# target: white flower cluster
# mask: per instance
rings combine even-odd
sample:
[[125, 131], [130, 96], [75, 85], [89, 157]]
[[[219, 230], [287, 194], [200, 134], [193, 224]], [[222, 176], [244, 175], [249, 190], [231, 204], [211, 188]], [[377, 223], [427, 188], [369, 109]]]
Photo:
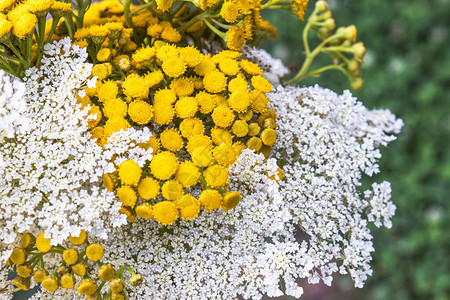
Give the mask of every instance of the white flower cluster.
[[[121, 205], [113, 193], [103, 188], [102, 179], [103, 174], [115, 171], [111, 158], [124, 159], [130, 155], [137, 159], [151, 160], [151, 150], [142, 152], [135, 151], [136, 143], [147, 141], [151, 134], [148, 130], [128, 130], [117, 133], [108, 140], [109, 144], [105, 150], [96, 144], [88, 131], [89, 107], [82, 108], [77, 102], [77, 93], [85, 87], [95, 85], [95, 78], [90, 78], [92, 65], [86, 63], [87, 55], [86, 50], [73, 45], [67, 38], [53, 44], [46, 44], [41, 69], [34, 68], [27, 70], [25, 78], [25, 88], [26, 108], [21, 112], [20, 117], [30, 120], [29, 130], [25, 133], [18, 132], [11, 138], [6, 138], [1, 142], [0, 153], [0, 161], [8, 162], [0, 167], [0, 240], [7, 244], [13, 242], [17, 234], [26, 231], [36, 233], [45, 231], [47, 237], [51, 237], [54, 245], [62, 243], [70, 234], [77, 236], [82, 228], [92, 235], [105, 238], [112, 228], [126, 223], [126, 217], [118, 212]], [[2, 76], [1, 82], [7, 82]]]
[[11, 139], [16, 131], [24, 132], [28, 129], [29, 121], [21, 115], [26, 111], [26, 100], [24, 96], [25, 92], [25, 86], [23, 82], [17, 78], [15, 78], [2, 70], [0, 70], [0, 142], [5, 136]]

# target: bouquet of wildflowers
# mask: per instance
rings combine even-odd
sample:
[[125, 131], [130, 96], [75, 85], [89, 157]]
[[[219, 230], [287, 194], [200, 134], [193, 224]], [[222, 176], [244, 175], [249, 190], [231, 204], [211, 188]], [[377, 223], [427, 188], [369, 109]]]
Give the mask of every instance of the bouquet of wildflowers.
[[[304, 21], [308, 0], [138, 0], [104, 0], [93, 3], [89, 0], [1, 0], [0, 10], [0, 294], [2, 299], [11, 299], [15, 291], [39, 287], [32, 299], [256, 299], [286, 294], [299, 298], [303, 292], [298, 279], [330, 285], [336, 273], [349, 275], [359, 288], [371, 273], [372, 238], [368, 224], [390, 227], [395, 208], [390, 199], [391, 190], [389, 182], [375, 183], [367, 190], [361, 189], [361, 178], [378, 172], [379, 148], [394, 140], [404, 123], [387, 110], [368, 110], [347, 91], [340, 95], [319, 86], [295, 87], [302, 80], [335, 69], [347, 76], [353, 89], [362, 87], [361, 69], [366, 48], [357, 40], [355, 26], [337, 28], [326, 1], [309, 2], [311, 12]], [[261, 42], [277, 37], [277, 29], [261, 17], [261, 10], [286, 9], [306, 23], [302, 34], [305, 60], [298, 72], [291, 72], [279, 61], [257, 47]], [[330, 65], [313, 69], [315, 57], [330, 56]]]

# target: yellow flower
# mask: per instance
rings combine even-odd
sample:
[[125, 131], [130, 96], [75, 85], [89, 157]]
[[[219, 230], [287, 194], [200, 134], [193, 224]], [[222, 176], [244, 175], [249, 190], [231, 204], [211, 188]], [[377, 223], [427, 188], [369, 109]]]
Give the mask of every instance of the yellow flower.
[[110, 49], [108, 48], [103, 48], [101, 49], [100, 49], [96, 56], [98, 61], [103, 62], [109, 61], [109, 60], [111, 57], [112, 53]]
[[26, 278], [30, 277], [33, 271], [29, 265], [28, 264], [24, 264], [16, 267], [16, 273], [21, 277]]
[[226, 193], [223, 199], [222, 209], [225, 211], [229, 210], [236, 207], [240, 201], [242, 197], [238, 192], [230, 191]]
[[14, 248], [9, 258], [13, 263], [18, 265], [23, 264], [26, 262], [27, 255], [25, 250], [17, 247], [15, 248]]
[[239, 71], [239, 65], [237, 61], [233, 59], [229, 58], [225, 58], [219, 62], [219, 69], [226, 75], [232, 76], [236, 75]]
[[180, 76], [184, 74], [186, 70], [186, 64], [178, 57], [171, 57], [164, 60], [162, 66], [164, 73], [169, 76], [175, 78]]
[[268, 98], [263, 92], [256, 90], [254, 90], [250, 92], [251, 106], [250, 104], [251, 109], [258, 113], [260, 113], [264, 112], [268, 105]]
[[[88, 127], [89, 129], [93, 128], [98, 125], [102, 117], [101, 109], [98, 106], [91, 104], [90, 108], [88, 112], [89, 116], [90, 116], [88, 120]], [[94, 116], [93, 117], [93, 118], [90, 117]]]
[[103, 247], [99, 244], [92, 244], [86, 247], [86, 257], [90, 260], [95, 262], [101, 260], [103, 257], [104, 251]]
[[207, 189], [209, 190], [203, 190], [201, 196], [200, 194], [199, 201], [201, 206], [208, 211], [216, 210], [217, 209], [222, 205], [223, 199], [223, 198], [217, 190]]
[[180, 165], [176, 173], [176, 178], [183, 186], [187, 188], [197, 184], [200, 174], [199, 175], [199, 170], [192, 161], [185, 161], [180, 164]]
[[139, 205], [138, 205], [135, 210], [137, 215], [138, 216], [144, 219], [149, 219], [153, 218], [153, 210], [151, 204], [147, 203], [143, 203]]
[[260, 133], [261, 128], [258, 123], [250, 123], [249, 126], [248, 135], [251, 136], [255, 136]]
[[262, 71], [257, 64], [254, 63], [247, 60], [241, 60], [240, 62], [240, 66], [247, 74], [256, 76], [257, 75], [261, 75], [262, 73]]
[[24, 233], [21, 239], [20, 243], [22, 248], [27, 249], [31, 248], [34, 246], [35, 242], [35, 237], [30, 233]]
[[161, 24], [157, 23], [155, 24], [153, 24], [148, 27], [147, 28], [147, 35], [151, 36], [152, 37], [158, 38], [163, 29], [163, 26]]
[[71, 289], [74, 288], [76, 280], [73, 274], [65, 273], [67, 274], [63, 274], [60, 279], [60, 284], [63, 288], [67, 289]]
[[110, 74], [109, 75], [108, 69], [107, 67], [101, 64], [97, 64], [99, 65], [95, 65], [92, 69], [92, 75], [98, 77], [98, 80], [102, 80], [107, 78]]
[[164, 44], [157, 49], [156, 56], [159, 60], [163, 61], [172, 57], [179, 57], [179, 52], [178, 48], [174, 45]]
[[105, 132], [105, 136], [108, 137], [115, 132], [119, 132], [120, 130], [124, 130], [129, 129], [130, 125], [124, 118], [118, 117], [113, 117], [109, 119], [108, 119], [104, 127]]
[[238, 8], [234, 2], [230, 1], [226, 1], [222, 6], [220, 13], [222, 17], [225, 21], [229, 23], [233, 23], [236, 22], [238, 15], [239, 15]]
[[37, 282], [41, 283], [45, 277], [45, 276], [49, 275], [48, 274], [47, 270], [43, 269], [38, 269], [40, 270], [35, 271], [33, 277], [33, 279]]
[[118, 88], [117, 83], [116, 83], [112, 81], [106, 81], [106, 82], [102, 84], [102, 85], [98, 90], [97, 95], [99, 99], [99, 101], [103, 101], [116, 98], [118, 93]]
[[173, 118], [175, 113], [173, 108], [171, 104], [165, 103], [158, 103], [156, 101], [153, 107], [154, 111], [154, 120], [157, 124], [164, 125], [165, 125], [171, 122]]
[[148, 61], [149, 61], [155, 57], [156, 53], [156, 49], [153, 47], [147, 46], [147, 47], [136, 50], [132, 56], [132, 58], [133, 62], [138, 63], [142, 63]]
[[174, 203], [179, 207], [180, 213], [180, 218], [186, 220], [190, 220], [194, 218], [199, 214], [200, 210], [200, 206], [198, 200], [193, 196], [189, 194], [187, 194], [182, 196]]
[[180, 48], [179, 53], [180, 51], [180, 58], [185, 62], [188, 67], [195, 67], [201, 63], [203, 62], [204, 56], [199, 50], [194, 47], [182, 47], [184, 48]]
[[211, 116], [216, 126], [223, 127], [230, 127], [233, 122], [235, 118], [235, 116], [233, 112], [230, 108], [223, 106], [219, 106], [214, 109], [214, 110]]
[[156, 1], [157, 5], [157, 8], [162, 11], [164, 12], [169, 10], [172, 6], [173, 2], [173, 0], [158, 0]]
[[118, 173], [122, 184], [127, 185], [137, 185], [140, 179], [142, 171], [140, 167], [137, 163], [132, 160], [126, 160], [119, 165], [119, 171]]
[[194, 135], [200, 134], [204, 134], [205, 128], [201, 120], [197, 118], [188, 118], [186, 119], [185, 119], [181, 122], [179, 127], [182, 135], [183, 137], [188, 138]]
[[41, 283], [42, 287], [46, 290], [50, 292], [55, 292], [58, 288], [58, 282], [54, 275], [48, 275], [46, 276], [45, 276]]
[[233, 148], [231, 144], [225, 143], [224, 143], [213, 149], [213, 156], [216, 161], [221, 165], [225, 166], [229, 166], [233, 164], [236, 160], [236, 155]]
[[10, 8], [14, 3], [15, 5], [16, 0], [2, 0], [0, 3], [0, 12], [4, 12]]
[[122, 85], [123, 91], [123, 93], [127, 96], [134, 98], [147, 98], [149, 90], [149, 89], [144, 79], [138, 75], [134, 74], [130, 74], [132, 75], [128, 75]]
[[81, 295], [85, 295], [88, 296], [93, 294], [98, 288], [98, 287], [95, 282], [94, 282], [90, 279], [82, 279], [77, 288], [77, 292], [81, 294]]
[[80, 246], [80, 245], [84, 244], [87, 238], [87, 233], [83, 230], [81, 230], [78, 237], [75, 237], [71, 235], [69, 236], [69, 240], [72, 244], [76, 246]]
[[211, 131], [211, 136], [212, 140], [216, 145], [220, 145], [223, 143], [227, 143], [232, 144], [233, 137], [231, 133], [228, 131], [224, 129], [220, 128], [212, 128]]
[[9, 19], [11, 20], [13, 24], [12, 33], [17, 37], [20, 39], [24, 39], [28, 36], [33, 33], [36, 27], [37, 21], [37, 16], [31, 13], [23, 13], [19, 18], [15, 19]]
[[250, 121], [253, 117], [254, 114], [252, 110], [250, 109], [249, 109], [244, 112], [238, 113], [238, 116], [240, 120], [246, 121]]
[[161, 192], [164, 198], [168, 200], [174, 201], [178, 199], [182, 194], [183, 196], [183, 187], [178, 181], [174, 180], [169, 180], [164, 183], [161, 189]]
[[110, 264], [105, 264], [100, 267], [97, 273], [100, 280], [105, 281], [109, 281], [114, 278], [115, 272], [115, 271], [114, 267]]
[[50, 11], [54, 16], [55, 14], [59, 16], [61, 14], [71, 13], [72, 12], [71, 3], [66, 3], [58, 1], [54, 1], [54, 2], [50, 10]]
[[161, 180], [165, 180], [169, 179], [173, 175], [174, 175], [177, 170], [178, 166], [178, 159], [172, 152], [164, 151], [154, 155], [150, 163], [151, 172], [156, 178]]
[[216, 65], [209, 56], [205, 55], [201, 63], [194, 67], [194, 71], [197, 75], [204, 76], [209, 73], [215, 70], [216, 70]]
[[262, 146], [262, 142], [260, 138], [256, 137], [251, 137], [247, 142], [247, 147], [252, 150], [258, 151], [260, 150]]
[[202, 114], [208, 114], [212, 112], [212, 111], [215, 107], [215, 102], [211, 94], [207, 93], [203, 91], [198, 92], [195, 97], [197, 101], [199, 110]]
[[178, 116], [179, 117], [185, 119], [194, 117], [194, 116], [198, 109], [197, 100], [193, 97], [183, 97], [177, 101], [175, 105], [175, 109]]
[[226, 89], [227, 83], [227, 79], [225, 75], [219, 71], [215, 70], [210, 72], [209, 72], [204, 76], [203, 81], [204, 88], [209, 92], [212, 93], [217, 93], [221, 92]]
[[244, 19], [244, 25], [245, 39], [247, 40], [251, 40], [253, 37], [254, 29], [254, 25], [253, 18], [251, 15], [247, 15]]
[[8, 21], [5, 15], [0, 13], [0, 39], [4, 37], [6, 35], [11, 32], [13, 25], [14, 24], [9, 21]]
[[199, 147], [212, 148], [213, 145], [211, 140], [210, 137], [207, 136], [202, 134], [197, 134], [199, 135], [194, 135], [190, 137], [189, 136], [187, 147], [186, 147], [189, 153], [192, 154], [192, 153], [195, 149]]
[[252, 84], [254, 88], [255, 89], [260, 91], [264, 93], [267, 93], [271, 91], [272, 89], [272, 87], [270, 83], [263, 77], [259, 75], [257, 76], [253, 76], [251, 79]]
[[284, 177], [283, 170], [279, 167], [278, 167], [275, 174], [269, 176], [267, 173], [267, 175], [270, 179], [275, 180], [277, 182], [281, 181], [281, 179], [282, 181]]
[[36, 241], [36, 246], [39, 251], [43, 253], [45, 253], [51, 250], [52, 249], [52, 245], [50, 244], [51, 240], [50, 238], [45, 238], [44, 235], [46, 233], [42, 232], [37, 236]]
[[309, 0], [294, 0], [292, 1], [295, 9], [294, 11], [296, 16], [301, 20], [304, 20], [305, 12], [307, 8], [307, 5]]
[[156, 198], [159, 193], [160, 189], [160, 187], [159, 183], [155, 180], [149, 177], [146, 177], [139, 182], [137, 190], [140, 197], [147, 200]]
[[105, 101], [104, 105], [103, 110], [104, 115], [108, 118], [112, 118], [117, 117], [124, 118], [127, 114], [128, 109], [127, 104], [127, 103], [117, 98], [112, 98], [112, 99]]
[[30, 287], [30, 280], [22, 277], [20, 276], [16, 276], [13, 281], [14, 285], [18, 287], [19, 289], [27, 291]]
[[32, 13], [37, 13], [47, 11], [51, 8], [54, 2], [54, 0], [30, 0], [26, 2], [26, 3], [28, 10]]
[[237, 112], [245, 112], [249, 106], [250, 106], [251, 102], [248, 91], [238, 91], [233, 93], [229, 96], [228, 102], [230, 107], [230, 108]]
[[63, 251], [62, 257], [66, 264], [71, 265], [75, 264], [77, 262], [79, 255], [78, 257], [78, 253], [76, 249], [67, 249]]
[[264, 144], [268, 146], [272, 146], [275, 144], [277, 137], [276, 131], [274, 129], [270, 128], [266, 128], [261, 134], [261, 139]]
[[156, 221], [161, 224], [166, 225], [171, 225], [175, 222], [178, 217], [178, 211], [177, 207], [173, 202], [167, 201], [163, 201], [158, 203], [153, 206], [153, 214]]
[[164, 28], [160, 35], [160, 38], [165, 40], [169, 42], [176, 43], [180, 41], [181, 39], [181, 35], [178, 30], [171, 26], [169, 27]]
[[77, 275], [83, 277], [84, 277], [87, 272], [87, 266], [83, 263], [79, 262], [81, 263], [74, 264], [76, 265], [71, 266], [72, 271]]
[[137, 196], [134, 190], [134, 189], [129, 186], [123, 186], [117, 189], [117, 197], [119, 198], [123, 205], [133, 207], [135, 204], [137, 200]]
[[218, 164], [210, 166], [203, 172], [207, 185], [213, 188], [220, 187], [222, 187], [226, 185], [228, 181], [228, 169]]
[[158, 90], [154, 95], [154, 104], [166, 104], [164, 103], [172, 104], [176, 102], [177, 98], [176, 94], [173, 90], [169, 89], [161, 89], [163, 90]]
[[173, 80], [170, 85], [170, 88], [175, 92], [178, 97], [182, 97], [191, 95], [194, 91], [194, 85], [192, 81], [190, 79], [186, 78], [179, 78]]
[[128, 108], [128, 114], [130, 118], [133, 122], [137, 124], [142, 125], [148, 124], [153, 116], [153, 109], [151, 105], [144, 101], [140, 100], [136, 100], [131, 102]]
[[144, 79], [148, 87], [151, 88], [156, 85], [160, 83], [164, 78], [164, 75], [161, 70], [156, 70], [156, 71], [149, 73], [144, 76]]
[[249, 127], [246, 121], [242, 120], [239, 120], [235, 121], [232, 127], [232, 133], [238, 137], [245, 137], [249, 132]]
[[226, 40], [227, 46], [229, 49], [239, 51], [242, 47], [245, 41], [245, 33], [243, 27], [239, 26], [235, 26], [231, 27], [228, 31], [226, 35]]
[[167, 129], [161, 133], [160, 137], [161, 143], [164, 148], [173, 152], [175, 152], [181, 150], [184, 144], [183, 139], [179, 133], [176, 129], [172, 128], [173, 129]]
[[191, 154], [192, 160], [195, 165], [199, 167], [206, 167], [213, 163], [213, 157], [211, 148], [207, 147], [199, 146], [194, 149]]

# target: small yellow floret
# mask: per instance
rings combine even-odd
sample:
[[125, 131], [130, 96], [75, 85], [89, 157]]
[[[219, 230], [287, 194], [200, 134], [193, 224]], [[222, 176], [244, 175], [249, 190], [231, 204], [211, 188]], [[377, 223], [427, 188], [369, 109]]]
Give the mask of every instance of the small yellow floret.
[[168, 200], [174, 201], [178, 199], [182, 194], [183, 196], [183, 187], [178, 181], [174, 180], [169, 180], [164, 183], [161, 189], [161, 192], [164, 198]]
[[182, 196], [174, 203], [179, 207], [180, 213], [180, 218], [186, 220], [190, 220], [194, 218], [198, 215], [200, 210], [200, 206], [198, 200], [193, 196], [189, 194], [187, 194]]
[[124, 118], [120, 117], [112, 117], [107, 120], [104, 128], [106, 137], [110, 137], [113, 133], [128, 129], [130, 125]]
[[204, 57], [201, 52], [197, 49], [193, 47], [184, 47], [180, 49], [180, 58], [185, 62], [188, 67], [195, 67], [200, 64], [203, 60]]
[[141, 180], [138, 185], [138, 189], [137, 190], [140, 197], [147, 200], [156, 198], [159, 193], [160, 189], [160, 187], [159, 183], [155, 180], [149, 177], [148, 177]]
[[65, 249], [62, 255], [63, 260], [69, 265], [72, 265], [76, 263], [78, 259], [78, 252], [74, 249]]
[[153, 214], [156, 221], [161, 224], [166, 225], [171, 225], [175, 222], [178, 217], [178, 211], [177, 207], [173, 202], [167, 201], [163, 201], [158, 203], [153, 206]]
[[112, 53], [110, 49], [108, 48], [101, 48], [97, 54], [97, 60], [101, 62], [105, 62], [109, 60], [111, 57]]
[[170, 88], [175, 92], [178, 97], [182, 97], [191, 95], [194, 91], [194, 85], [192, 81], [190, 79], [186, 78], [179, 78], [173, 80], [170, 85]]
[[97, 95], [99, 99], [99, 101], [104, 101], [117, 98], [118, 92], [118, 88], [117, 83], [116, 83], [112, 81], [107, 81], [102, 84], [102, 86], [97, 90]]
[[175, 109], [178, 116], [179, 117], [183, 119], [190, 118], [194, 117], [194, 116], [198, 109], [196, 98], [192, 97], [183, 97], [177, 101], [175, 105]]
[[233, 59], [229, 58], [224, 58], [226, 59], [222, 59], [219, 63], [219, 68], [225, 75], [232, 76], [236, 75], [239, 71], [239, 65], [237, 61]]
[[173, 0], [157, 0], [156, 2], [158, 10], [160, 10], [164, 12], [169, 10], [172, 6], [173, 2]]
[[196, 184], [197, 184], [200, 175], [199, 172], [199, 168], [195, 166], [194, 162], [189, 161], [185, 161], [180, 164], [180, 165], [176, 173], [176, 179], [185, 187], [190, 187]]
[[238, 192], [230, 191], [226, 193], [223, 200], [222, 209], [225, 211], [229, 210], [236, 207], [239, 203], [242, 197]]
[[232, 127], [232, 133], [238, 137], [244, 137], [248, 134], [249, 130], [249, 127], [246, 121], [242, 120], [239, 120], [235, 121]]
[[236, 22], [237, 18], [239, 15], [239, 11], [237, 6], [234, 2], [230, 1], [226, 1], [222, 6], [220, 13], [222, 17], [225, 21], [229, 23], [233, 23]]
[[216, 105], [214, 99], [211, 94], [201, 91], [194, 97], [196, 98], [199, 107], [199, 111], [203, 114], [208, 114], [212, 112]]
[[104, 105], [103, 110], [104, 115], [108, 118], [115, 118], [113, 117], [123, 118], [127, 115], [128, 107], [126, 102], [118, 98], [112, 98], [110, 99], [105, 101]]
[[154, 104], [172, 104], [176, 102], [177, 98], [176, 93], [171, 89], [162, 89], [157, 91], [156, 91], [154, 95]]
[[104, 65], [100, 64], [96, 64], [92, 69], [92, 75], [98, 77], [98, 80], [102, 80], [107, 78], [109, 75], [108, 68]]
[[135, 207], [136, 215], [144, 219], [150, 219], [154, 217], [153, 210], [151, 204], [147, 203], [143, 203]]
[[156, 178], [161, 180], [165, 180], [169, 179], [173, 175], [174, 175], [177, 170], [178, 166], [178, 158], [172, 153], [168, 151], [163, 151], [154, 156], [153, 157], [150, 163], [150, 168], [152, 173]]
[[251, 102], [248, 91], [239, 91], [232, 93], [229, 97], [228, 102], [230, 108], [237, 112], [245, 112], [249, 106], [250, 106]]
[[235, 119], [235, 116], [233, 112], [230, 108], [223, 106], [219, 106], [214, 109], [214, 110], [211, 116], [216, 126], [221, 127], [230, 127]]
[[251, 79], [252, 84], [254, 89], [258, 90], [264, 93], [268, 93], [269, 92], [272, 90], [272, 86], [271, 85], [267, 80], [267, 79], [259, 75], [260, 76], [253, 76]]
[[218, 164], [210, 166], [203, 172], [207, 185], [213, 188], [220, 187], [222, 187], [226, 185], [228, 181], [228, 169]]
[[258, 151], [260, 150], [262, 146], [262, 142], [260, 138], [253, 136], [255, 137], [250, 138], [247, 142], [247, 147], [252, 150]]
[[227, 79], [225, 75], [221, 72], [216, 70], [208, 73], [204, 76], [203, 81], [204, 87], [208, 92], [213, 93], [218, 93], [223, 91], [226, 87], [227, 83]]
[[84, 230], [80, 230], [79, 236], [77, 237], [75, 237], [71, 235], [69, 236], [69, 240], [73, 245], [78, 246], [82, 245], [86, 240], [87, 238], [87, 234]]
[[194, 135], [190, 137], [189, 137], [187, 146], [186, 148], [191, 155], [195, 148], [201, 147], [212, 148], [213, 145], [211, 140], [210, 137], [207, 136], [202, 134], [197, 134], [199, 135]]
[[269, 146], [273, 146], [275, 144], [277, 137], [276, 131], [274, 129], [270, 128], [266, 128], [261, 134], [261, 139], [264, 144], [265, 145]]
[[211, 58], [211, 57], [205, 55], [203, 58], [202, 62], [196, 66], [195, 65], [194, 71], [197, 75], [204, 76], [209, 73], [215, 70], [216, 70], [216, 65]]
[[50, 238], [45, 238], [44, 235], [46, 233], [42, 232], [37, 236], [36, 241], [36, 246], [39, 251], [43, 253], [45, 253], [51, 250], [52, 249], [52, 245], [50, 244], [51, 240]]
[[184, 74], [186, 70], [186, 64], [178, 57], [169, 57], [163, 61], [162, 68], [165, 74], [171, 77], [175, 78], [180, 76]]
[[182, 137], [176, 129], [172, 128], [173, 129], [166, 129], [166, 130], [162, 132], [160, 137], [161, 143], [164, 148], [173, 152], [179, 151], [183, 146], [184, 142]]
[[240, 63], [241, 68], [248, 74], [251, 75], [261, 75], [262, 73], [262, 71], [257, 64], [254, 63], [247, 60], [241, 60]]
[[137, 200], [137, 196], [134, 190], [134, 189], [129, 186], [123, 186], [117, 189], [117, 197], [119, 198], [123, 205], [133, 207], [135, 204]]
[[244, 77], [238, 76], [240, 77], [233, 78], [228, 84], [228, 90], [232, 93], [239, 91], [248, 91], [248, 84]]
[[20, 18], [14, 20], [14, 19], [11, 20], [13, 23], [12, 33], [17, 37], [20, 39], [25, 39], [25, 38], [33, 33], [36, 27], [37, 21], [38, 21], [36, 15], [35, 15], [31, 13], [24, 13], [24, 14], [20, 16]]
[[126, 160], [119, 165], [119, 176], [122, 183], [122, 184], [127, 185], [137, 185], [140, 179], [142, 171], [140, 167], [135, 161], [131, 160]]
[[102, 246], [98, 244], [90, 244], [86, 249], [86, 257], [90, 260], [95, 262], [100, 260], [103, 258], [104, 250]]
[[131, 120], [135, 123], [139, 125], [144, 125], [149, 123], [153, 116], [153, 109], [151, 105], [144, 101], [140, 100], [135, 100], [130, 103], [128, 109], [128, 114]]
[[256, 90], [254, 90], [250, 92], [251, 106], [250, 104], [251, 109], [258, 113], [260, 113], [264, 112], [268, 105], [268, 98], [263, 92]]
[[235, 25], [229, 29], [226, 35], [226, 39], [228, 49], [239, 51], [242, 47], [245, 41], [245, 32], [242, 26]]
[[220, 128], [212, 128], [211, 131], [211, 136], [212, 140], [216, 145], [220, 145], [223, 143], [227, 143], [232, 144], [233, 137], [231, 133], [228, 131], [224, 129]]
[[45, 276], [41, 283], [42, 287], [46, 290], [50, 292], [55, 292], [58, 288], [58, 282], [54, 275], [48, 275], [46, 276]]
[[157, 124], [164, 125], [165, 125], [171, 122], [175, 114], [175, 112], [171, 104], [165, 103], [155, 103], [153, 107], [154, 111], [154, 120]]
[[211, 148], [201, 146], [194, 149], [191, 154], [192, 160], [195, 165], [199, 167], [207, 167], [213, 163], [213, 157]]
[[203, 123], [200, 119], [196, 118], [187, 118], [189, 119], [184, 119], [180, 124], [180, 130], [183, 137], [188, 138], [195, 135], [199, 134], [203, 134], [205, 132], [205, 128]]
[[231, 144], [223, 143], [223, 144], [213, 149], [213, 156], [216, 161], [221, 165], [225, 166], [229, 166], [233, 164], [236, 160], [236, 155], [233, 148]]
[[147, 84], [148, 87], [151, 88], [156, 85], [160, 83], [164, 78], [164, 75], [161, 70], [156, 70], [156, 71], [149, 73], [144, 76], [144, 79]]
[[127, 96], [134, 98], [147, 98], [149, 90], [149, 89], [144, 79], [138, 75], [134, 74], [131, 74], [126, 78], [122, 85], [123, 91], [123, 93]]
[[208, 189], [203, 191], [199, 198], [200, 205], [205, 209], [208, 211], [215, 210], [222, 206], [223, 198], [217, 190]]

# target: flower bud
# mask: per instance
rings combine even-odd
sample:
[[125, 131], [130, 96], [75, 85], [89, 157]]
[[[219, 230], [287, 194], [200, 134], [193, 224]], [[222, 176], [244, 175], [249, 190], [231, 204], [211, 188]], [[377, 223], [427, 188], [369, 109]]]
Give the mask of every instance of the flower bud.
[[98, 244], [90, 244], [86, 249], [86, 255], [88, 259], [95, 262], [101, 260], [103, 257], [104, 251], [102, 246]]
[[18, 287], [19, 289], [27, 291], [30, 287], [30, 280], [29, 278], [25, 278], [18, 276], [16, 277], [15, 277], [13, 281], [14, 285]]
[[59, 276], [61, 276], [65, 274], [70, 272], [70, 269], [65, 266], [60, 266], [59, 268], [58, 266], [57, 272]]
[[25, 263], [27, 256], [26, 252], [24, 249], [16, 247], [17, 248], [14, 248], [10, 256], [11, 261], [15, 264], [19, 264], [17, 265], [23, 264]]
[[99, 278], [103, 281], [110, 281], [115, 275], [115, 271], [114, 267], [110, 264], [105, 264], [99, 268], [98, 273]]
[[272, 118], [268, 118], [264, 120], [264, 124], [263, 127], [266, 128], [274, 128], [272, 129], [276, 128], [276, 121]]
[[45, 233], [43, 232], [41, 232], [36, 239], [36, 243], [35, 244], [37, 248], [40, 252], [45, 253], [51, 250], [52, 249], [52, 245], [50, 244], [51, 240], [52, 239], [46, 238], [44, 237]]
[[96, 292], [96, 291], [98, 287], [96, 283], [91, 279], [83, 279], [78, 286], [77, 290], [80, 294], [88, 296], [89, 295], [91, 295]]
[[109, 287], [110, 289], [113, 293], [117, 293], [121, 292], [124, 288], [124, 283], [121, 279], [117, 278], [115, 279], [114, 279], [109, 283]]
[[24, 278], [26, 278], [30, 277], [33, 271], [33, 269], [27, 264], [22, 264], [24, 265], [19, 265], [16, 269], [16, 273], [20, 276]]
[[34, 280], [41, 283], [43, 280], [48, 274], [47, 270], [43, 269], [40, 269], [38, 270], [34, 273], [33, 278]]
[[143, 283], [143, 279], [141, 275], [137, 274], [133, 274], [130, 279], [130, 284], [133, 286], [139, 286]]
[[76, 263], [78, 259], [78, 252], [74, 249], [68, 249], [64, 251], [62, 255], [63, 259], [68, 265], [72, 265]]
[[330, 30], [330, 31], [335, 29], [336, 28], [336, 24], [334, 19], [331, 18], [331, 19], [326, 20], [324, 23], [324, 27], [328, 30]]
[[328, 10], [328, 5], [326, 1], [321, 0], [316, 2], [315, 6], [318, 12], [324, 12]]
[[45, 276], [41, 283], [42, 287], [46, 290], [50, 292], [55, 292], [58, 288], [58, 282], [56, 276], [50, 275], [46, 275], [48, 276]]
[[125, 294], [121, 292], [122, 293], [113, 293], [111, 299], [114, 300], [124, 300], [125, 298]]
[[76, 246], [80, 246], [80, 245], [84, 244], [87, 238], [87, 233], [83, 230], [81, 230], [79, 235], [78, 237], [74, 237], [71, 235], [70, 234], [69, 240], [72, 244]]
[[67, 273], [65, 274], [63, 274], [60, 279], [60, 284], [63, 288], [67, 289], [71, 289], [74, 288], [76, 281], [76, 280], [73, 274]]
[[351, 81], [351, 86], [352, 88], [357, 90], [361, 88], [364, 84], [364, 80], [360, 77], [355, 77], [357, 78], [352, 78]]
[[366, 51], [366, 49], [363, 43], [362, 42], [358, 42], [352, 46], [352, 51], [353, 49], [356, 58], [361, 61], [364, 59]]
[[25, 249], [28, 249], [33, 247], [35, 243], [36, 239], [35, 238], [32, 234], [28, 233], [24, 233], [21, 239], [21, 247]]
[[81, 262], [76, 264], [72, 266], [71, 267], [72, 271], [77, 275], [81, 276], [82, 277], [86, 275], [87, 270], [87, 266]]

